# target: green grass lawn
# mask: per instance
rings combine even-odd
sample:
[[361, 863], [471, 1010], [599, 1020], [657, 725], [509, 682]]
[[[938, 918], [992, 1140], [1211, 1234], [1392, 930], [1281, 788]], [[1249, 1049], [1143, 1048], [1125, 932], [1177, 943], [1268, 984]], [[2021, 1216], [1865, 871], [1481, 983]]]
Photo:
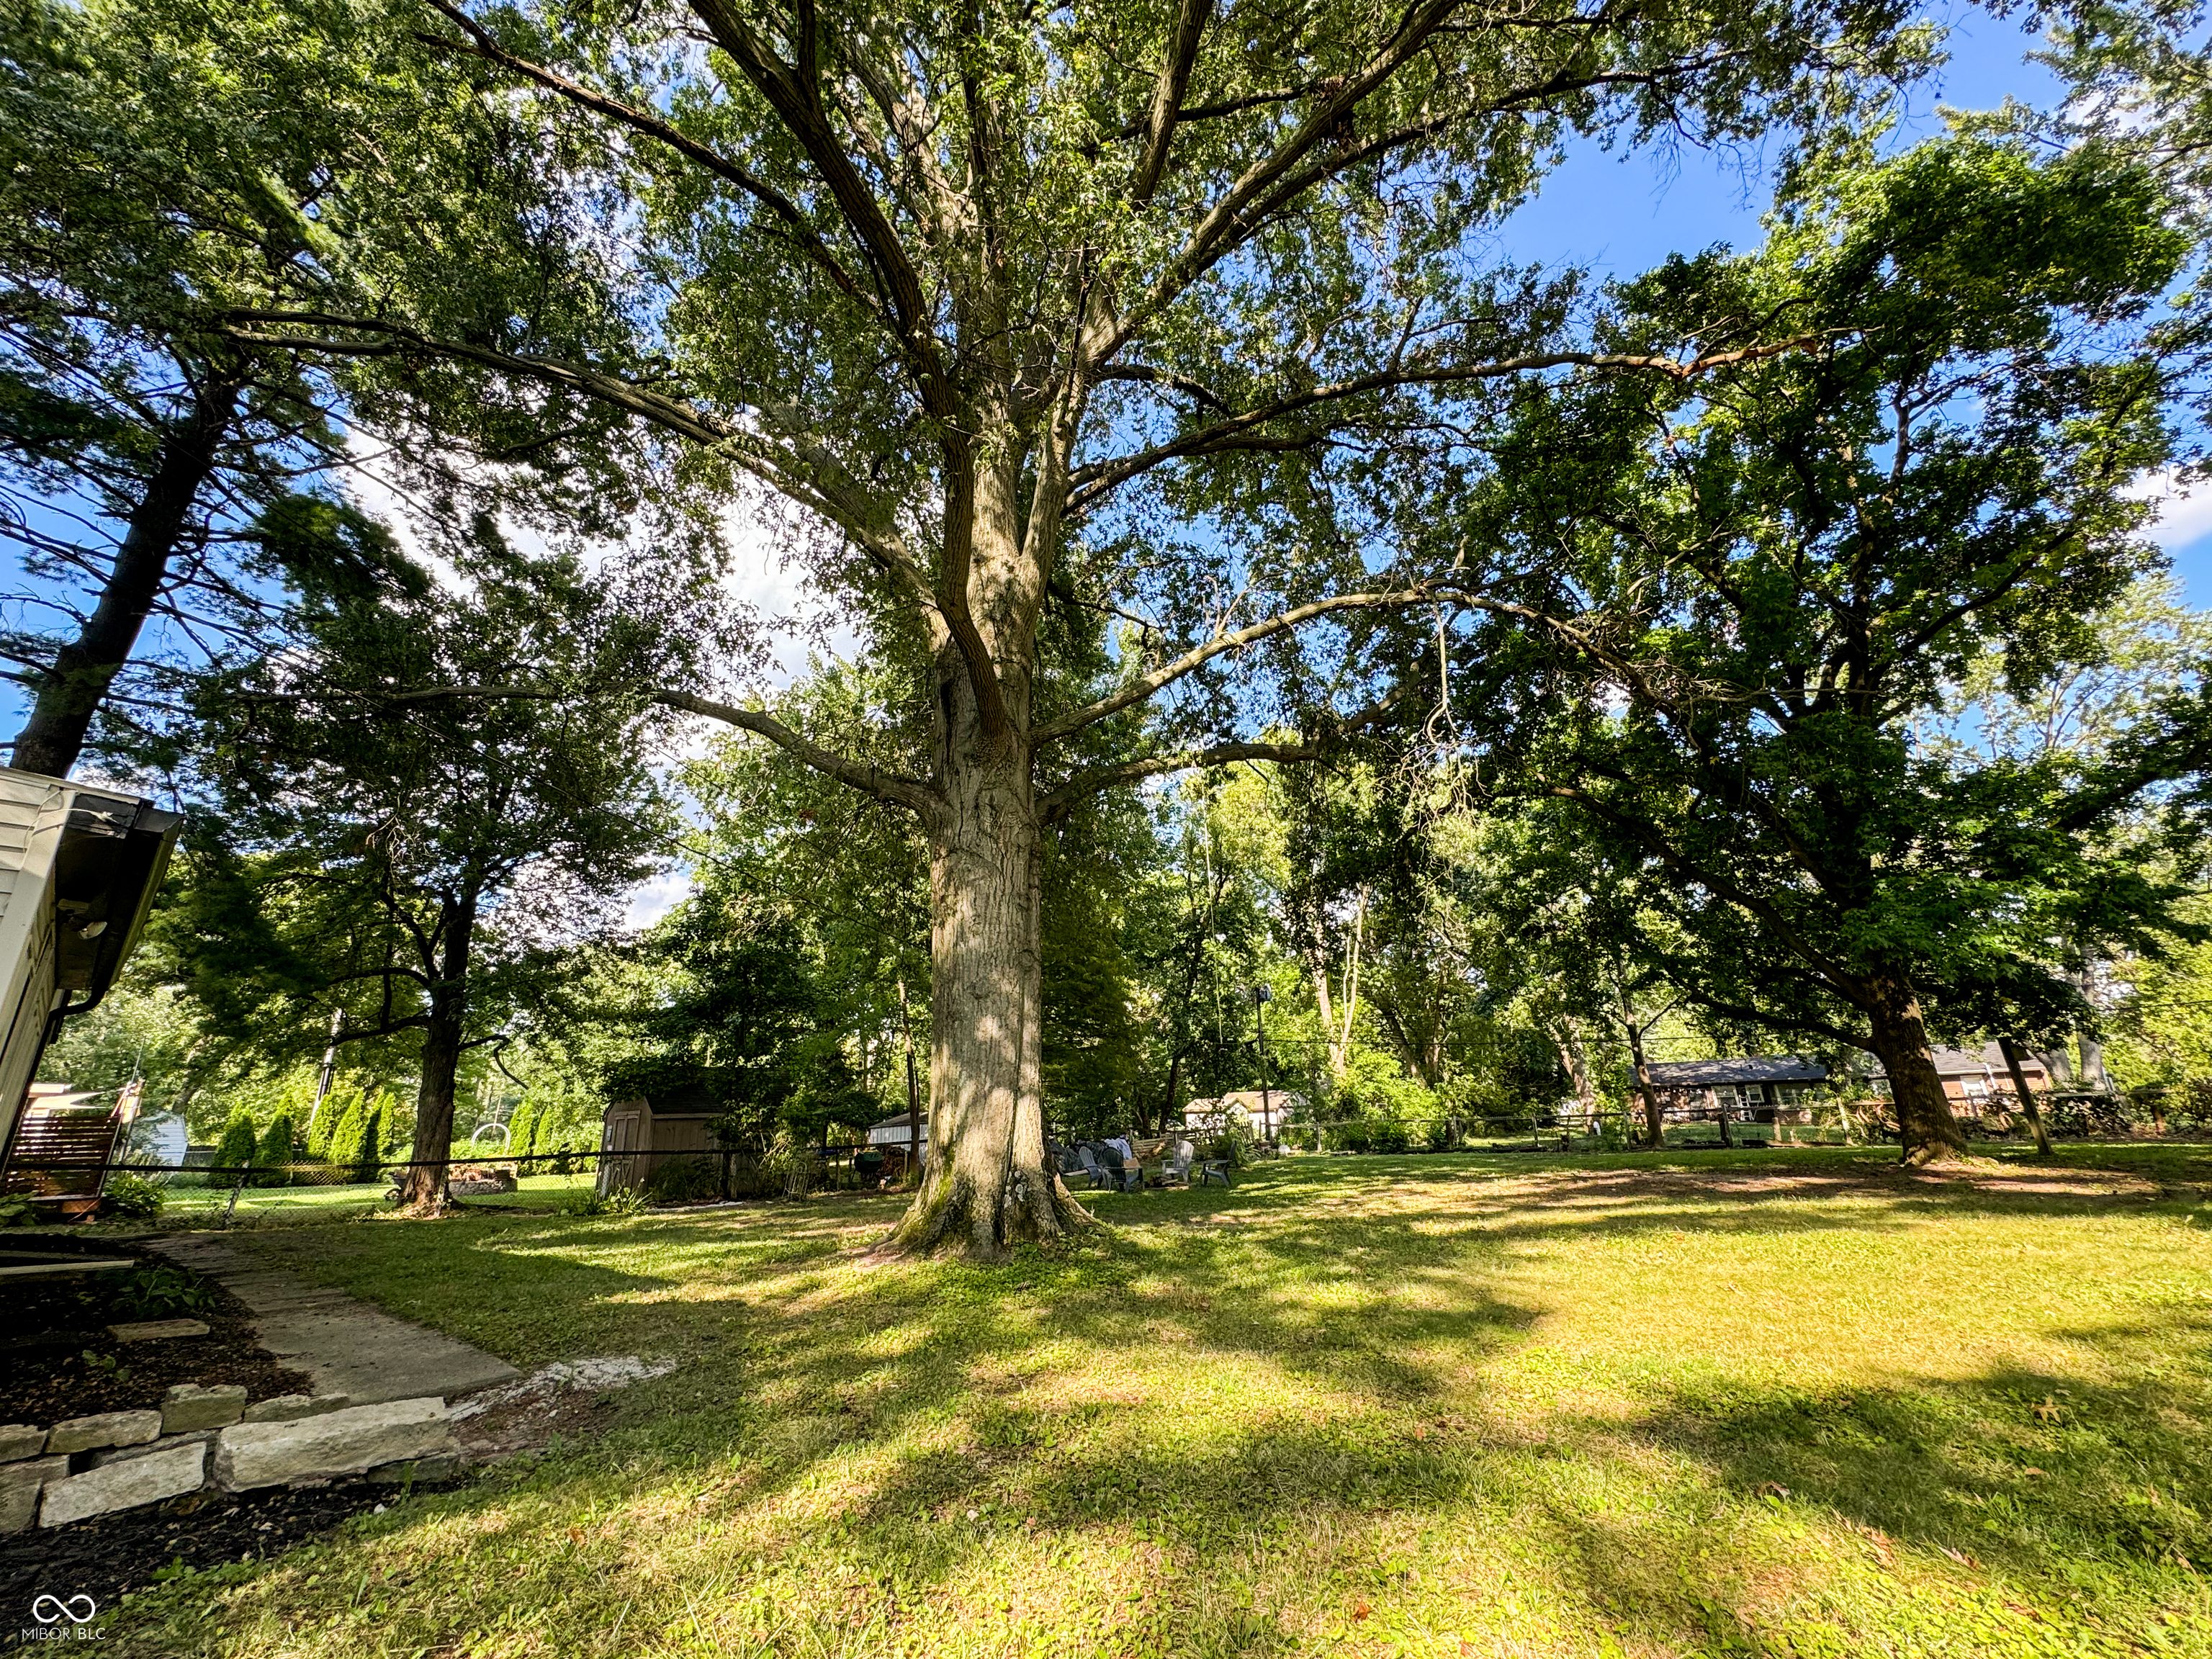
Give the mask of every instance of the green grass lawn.
[[2118, 1655], [2212, 1653], [2212, 1148], [2121, 1146], [1930, 1177], [1898, 1170], [1886, 1154], [1820, 1149], [1636, 1157], [1289, 1158], [1230, 1189], [1096, 1196], [1110, 1233], [997, 1268], [866, 1260], [897, 1200], [863, 1196], [680, 1217], [503, 1213], [246, 1232], [253, 1249], [528, 1364], [588, 1354], [672, 1355], [677, 1371], [623, 1395], [610, 1431], [446, 1495], [416, 1496], [283, 1559], [173, 1583], [126, 1604], [107, 1644], [115, 1651], [276, 1656], [897, 1655]]
[[[388, 1179], [372, 1183], [241, 1188], [234, 1212], [230, 1187], [167, 1186], [160, 1224], [166, 1228], [197, 1228], [219, 1221], [228, 1212], [234, 1224], [282, 1226], [305, 1221], [351, 1218], [387, 1208], [386, 1198], [393, 1183]], [[565, 1176], [550, 1174], [522, 1176], [514, 1194], [469, 1199], [469, 1205], [524, 1210], [556, 1208], [592, 1189], [595, 1176], [587, 1173]], [[106, 1224], [129, 1231], [143, 1224], [126, 1218]]]

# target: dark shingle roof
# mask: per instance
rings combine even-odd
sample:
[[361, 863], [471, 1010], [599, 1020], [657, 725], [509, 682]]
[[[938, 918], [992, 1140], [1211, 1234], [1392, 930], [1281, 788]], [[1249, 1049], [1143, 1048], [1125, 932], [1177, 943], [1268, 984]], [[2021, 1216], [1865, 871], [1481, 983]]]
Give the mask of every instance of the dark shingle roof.
[[1822, 1064], [1797, 1054], [1655, 1062], [1649, 1068], [1655, 1085], [1668, 1088], [1697, 1088], [1748, 1083], [1824, 1082], [1829, 1074]]

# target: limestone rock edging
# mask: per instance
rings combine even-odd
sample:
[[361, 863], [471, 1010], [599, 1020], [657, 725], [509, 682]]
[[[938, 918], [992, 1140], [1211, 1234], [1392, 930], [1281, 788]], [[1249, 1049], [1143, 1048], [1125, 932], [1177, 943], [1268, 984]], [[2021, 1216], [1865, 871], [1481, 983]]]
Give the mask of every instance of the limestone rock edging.
[[48, 1454], [64, 1454], [142, 1443], [157, 1438], [162, 1431], [162, 1413], [157, 1410], [137, 1410], [100, 1413], [67, 1419], [54, 1425], [46, 1437], [46, 1449]]
[[459, 1453], [445, 1401], [435, 1396], [348, 1408], [293, 1422], [243, 1423], [224, 1429], [217, 1440], [213, 1471], [214, 1483], [226, 1490], [240, 1491], [303, 1479], [363, 1473], [385, 1464]]
[[205, 1482], [207, 1445], [196, 1441], [156, 1453], [114, 1462], [82, 1474], [47, 1481], [43, 1490], [39, 1516], [41, 1527], [52, 1527], [194, 1492]]
[[240, 1421], [246, 1410], [247, 1390], [240, 1384], [204, 1386], [187, 1382], [169, 1389], [161, 1408], [161, 1424], [164, 1435], [191, 1431], [224, 1428]]

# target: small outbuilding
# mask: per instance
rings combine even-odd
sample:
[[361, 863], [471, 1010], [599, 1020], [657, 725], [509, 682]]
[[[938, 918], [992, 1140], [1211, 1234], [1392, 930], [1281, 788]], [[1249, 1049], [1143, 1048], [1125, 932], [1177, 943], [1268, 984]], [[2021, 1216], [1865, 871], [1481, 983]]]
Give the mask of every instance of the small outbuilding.
[[916, 1143], [925, 1153], [929, 1143], [927, 1115], [924, 1112], [916, 1134], [910, 1114], [902, 1113], [871, 1126], [866, 1133], [866, 1143], [872, 1147], [902, 1149]]
[[721, 1149], [709, 1126], [726, 1110], [702, 1090], [679, 1090], [654, 1100], [641, 1097], [609, 1105], [604, 1111], [600, 1163], [597, 1190], [602, 1196], [644, 1187], [662, 1165], [681, 1157], [719, 1157]]
[[1244, 1127], [1262, 1141], [1275, 1141], [1291, 1115], [1304, 1112], [1308, 1103], [1302, 1094], [1279, 1088], [1265, 1090], [1256, 1088], [1232, 1091], [1213, 1098], [1188, 1101], [1182, 1109], [1186, 1130], [1194, 1133], [1220, 1133], [1232, 1126]]

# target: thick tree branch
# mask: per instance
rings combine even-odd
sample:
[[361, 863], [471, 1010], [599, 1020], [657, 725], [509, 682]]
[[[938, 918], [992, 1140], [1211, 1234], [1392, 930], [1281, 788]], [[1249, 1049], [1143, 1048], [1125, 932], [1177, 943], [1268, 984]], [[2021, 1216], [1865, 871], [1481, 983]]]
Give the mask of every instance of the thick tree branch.
[[1040, 797], [1040, 809], [1047, 823], [1063, 817], [1085, 799], [1107, 788], [1160, 775], [1243, 761], [1302, 762], [1316, 758], [1322, 750], [1317, 741], [1293, 744], [1235, 741], [1174, 751], [1131, 761], [1078, 775]]
[[796, 64], [785, 64], [769, 43], [725, 0], [693, 0], [692, 8], [716, 41], [759, 91], [822, 178], [845, 222], [866, 252], [890, 300], [895, 331], [920, 383], [925, 407], [939, 421], [952, 418], [957, 406], [919, 272], [878, 201], [836, 140], [819, 94], [818, 19], [814, 0], [796, 0]]
[[786, 64], [767, 40], [725, 0], [693, 0], [693, 9], [766, 100], [823, 179], [845, 222], [866, 252], [890, 299], [895, 329], [914, 375], [923, 407], [935, 424], [944, 463], [945, 503], [940, 577], [934, 602], [967, 665], [988, 740], [1004, 742], [1012, 728], [995, 665], [972, 617], [968, 589], [972, 550], [975, 454], [963, 421], [958, 391], [947, 368], [919, 272], [880, 203], [836, 140], [820, 96], [819, 21], [814, 0], [795, 0], [794, 63]]
[[1437, 591], [1426, 587], [1336, 596], [1297, 606], [1233, 632], [1218, 635], [1091, 704], [1031, 728], [1032, 746], [1041, 747], [1146, 701], [1169, 684], [1215, 659], [1296, 628], [1316, 618], [1345, 611], [1397, 607], [1437, 601]]
[[1048, 823], [1064, 817], [1084, 799], [1103, 789], [1155, 775], [1245, 761], [1302, 762], [1319, 758], [1330, 746], [1382, 719], [1403, 694], [1394, 692], [1311, 738], [1296, 742], [1231, 740], [1142, 757], [1074, 775], [1040, 798], [1040, 807]]
[[1182, 393], [1227, 416], [1236, 412], [1201, 383], [1189, 377], [1145, 365], [1113, 365], [1098, 373], [1097, 379], [1104, 381], [1118, 381], [1163, 386]]
[[662, 689], [653, 692], [653, 701], [662, 706], [727, 723], [767, 738], [815, 769], [872, 796], [925, 814], [937, 804], [938, 797], [927, 783], [854, 761], [817, 745], [765, 713], [727, 704], [679, 690]]
[[[1339, 142], [1358, 105], [1399, 71], [1436, 34], [1458, 32], [1448, 23], [1460, 0], [1444, 0], [1409, 13], [1390, 40], [1358, 76], [1346, 81], [1276, 151], [1246, 171], [1188, 238], [1141, 301], [1131, 309], [1103, 356], [1109, 356], [1137, 334], [1206, 270], [1233, 252], [1260, 227], [1316, 185], [1416, 140], [1482, 115], [1510, 113], [1577, 91], [1613, 85], [1650, 85], [1688, 76], [1741, 54], [1733, 53], [1670, 64], [1656, 69], [1578, 74], [1564, 70], [1534, 85], [1513, 88], [1485, 101], [1435, 113], [1392, 131], [1349, 143]], [[1608, 11], [1586, 21], [1595, 27], [1614, 25]], [[1328, 152], [1316, 160], [1311, 154], [1327, 142]]]
[[1419, 52], [1437, 30], [1459, 9], [1462, 0], [1430, 0], [1406, 15], [1389, 40], [1357, 74], [1346, 77], [1332, 95], [1319, 102], [1284, 143], [1246, 169], [1192, 231], [1145, 298], [1122, 320], [1111, 345], [1100, 354], [1102, 362], [1151, 322], [1189, 283], [1222, 255], [1249, 207], [1340, 126], [1350, 112]]
[[448, 0], [424, 0], [470, 37], [465, 43], [428, 33], [417, 37], [434, 47], [483, 58], [530, 80], [587, 110], [604, 116], [662, 143], [747, 194], [773, 212], [794, 235], [796, 244], [846, 295], [859, 300], [880, 320], [889, 323], [819, 235], [799, 207], [781, 191], [735, 161], [657, 116], [592, 89], [506, 49], [490, 32]]
[[[1174, 459], [1254, 448], [1280, 447], [1282, 440], [1255, 435], [1266, 424], [1305, 410], [1375, 392], [1421, 386], [1462, 384], [1558, 368], [1657, 374], [1680, 384], [1718, 369], [1787, 354], [1826, 337], [1804, 334], [1754, 347], [1684, 359], [1648, 355], [1567, 351], [1537, 353], [1472, 364], [1431, 368], [1396, 368], [1316, 387], [1204, 426], [1168, 442], [1127, 456], [1093, 463], [1073, 471], [1071, 511], [1085, 509], [1100, 496], [1153, 467]], [[1154, 371], [1115, 376], [1139, 380], [1158, 377]]]
[[[586, 366], [432, 336], [398, 321], [295, 310], [243, 309], [231, 313], [230, 336], [242, 343], [339, 357], [419, 355], [461, 362], [575, 392], [723, 455], [792, 500], [817, 513], [843, 531], [915, 601], [933, 611], [942, 608], [927, 579], [896, 534], [887, 531], [817, 439], [787, 435], [790, 450], [780, 450], [760, 434], [681, 399], [667, 397]], [[774, 429], [789, 427], [791, 410], [763, 404], [763, 422]], [[319, 336], [261, 331], [252, 325], [327, 331]], [[331, 335], [331, 329], [370, 335], [366, 340]]]
[[1141, 208], [1151, 202], [1165, 167], [1173, 134], [1204, 32], [1212, 13], [1212, 0], [1182, 0], [1176, 33], [1170, 44], [1155, 88], [1146, 146], [1131, 186], [1131, 203]]

